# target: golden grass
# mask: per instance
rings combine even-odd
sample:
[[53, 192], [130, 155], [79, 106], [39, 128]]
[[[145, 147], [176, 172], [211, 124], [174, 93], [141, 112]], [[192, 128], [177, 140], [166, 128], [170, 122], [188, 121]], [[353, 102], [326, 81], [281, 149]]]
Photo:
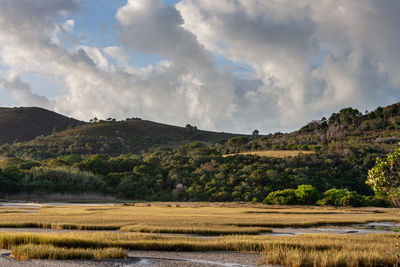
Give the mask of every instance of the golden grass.
[[284, 244], [267, 249], [264, 253], [264, 259], [266, 264], [277, 264], [294, 267], [310, 266], [333, 267], [345, 266], [347, 267], [370, 266], [396, 266], [397, 260], [394, 251], [394, 234], [392, 238], [382, 237], [378, 235], [356, 236], [330, 235], [307, 235], [299, 239], [299, 244], [313, 243], [314, 244], [327, 245], [325, 249], [318, 249], [315, 247], [306, 247], [302, 245], [295, 247], [289, 247]]
[[239, 228], [234, 226], [218, 227], [215, 228], [211, 226], [195, 227], [170, 227], [154, 226], [132, 225], [121, 227], [120, 231], [125, 232], [150, 233], [162, 233], [185, 234], [208, 235], [256, 235], [267, 232], [272, 232], [272, 230], [268, 228], [257, 227], [249, 227]]
[[[36, 245], [25, 249], [30, 249], [32, 254], [44, 254], [47, 258], [46, 249], [52, 250], [63, 249], [61, 255], [70, 255], [68, 249], [97, 249], [118, 248], [128, 250], [179, 251], [236, 251], [263, 252], [265, 262], [293, 266], [392, 266], [395, 262], [396, 239], [394, 234], [347, 235], [325, 234], [311, 234], [295, 236], [267, 236], [255, 235], [261, 232], [271, 231], [269, 227], [304, 227], [331, 224], [341, 225], [370, 222], [389, 221], [400, 222], [399, 209], [365, 208], [301, 207], [268, 206], [237, 203], [178, 203], [156, 203], [141, 203], [134, 206], [112, 206], [108, 205], [98, 206], [43, 206], [34, 213], [3, 213], [0, 217], [0, 227], [35, 227], [57, 229], [98, 230], [119, 230], [128, 232], [100, 232], [96, 231], [57, 233], [0, 233], [0, 248], [17, 250], [17, 247], [24, 245]], [[220, 235], [203, 237], [176, 235], [168, 234], [189, 234]], [[7, 211], [13, 211], [13, 207], [7, 207]], [[162, 235], [156, 233], [168, 233]]]
[[[150, 208], [145, 202], [134, 206], [98, 206], [94, 207], [88, 206], [43, 206], [34, 213], [5, 213], [0, 215], [0, 227], [14, 227], [37, 228], [92, 230], [115, 230], [125, 226], [130, 226], [132, 230], [140, 228], [142, 232], [162, 232], [179, 233], [194, 233], [196, 228], [198, 233], [208, 230], [223, 233], [224, 228], [227, 234], [247, 234], [257, 231], [268, 231], [270, 227], [307, 227], [331, 224], [344, 225], [349, 224], [385, 221], [391, 221], [400, 222], [399, 209], [361, 208], [357, 209], [351, 208], [309, 207], [289, 207], [242, 204], [238, 203], [221, 204], [217, 203], [179, 203], [179, 207], [173, 207], [177, 203], [152, 203]], [[13, 209], [9, 206], [8, 210]]]
[[30, 245], [51, 246], [76, 249], [94, 249], [113, 248], [117, 247], [130, 250], [177, 251], [234, 251], [263, 252], [265, 263], [281, 264], [289, 266], [392, 266], [396, 263], [395, 250], [396, 234], [343, 235], [327, 234], [316, 234], [293, 236], [245, 236], [241, 235], [231, 236], [200, 238], [181, 236], [151, 235], [150, 234], [89, 232], [87, 233], [40, 234], [26, 233], [0, 233], [0, 248], [13, 249], [22, 245]]
[[75, 259], [84, 260], [93, 259], [95, 260], [108, 259], [127, 258], [127, 251], [120, 248], [89, 249], [71, 248], [56, 247], [51, 245], [36, 245], [29, 244], [13, 247], [11, 253], [14, 258], [18, 260], [37, 259], [64, 260], [70, 260]]
[[27, 222], [25, 223], [0, 223], [0, 228], [40, 228], [47, 229], [68, 230], [84, 230], [89, 231], [94, 230], [98, 231], [107, 230], [119, 230], [121, 226], [105, 225], [85, 225], [81, 224], [61, 223], [41, 223], [31, 222]]
[[213, 237], [204, 238], [172, 235], [165, 235], [130, 233], [96, 232], [83, 232], [79, 233], [75, 232], [61, 233], [20, 233], [0, 232], [0, 248], [7, 249], [26, 244], [47, 245], [53, 245], [58, 247], [81, 248], [96, 248], [119, 247], [127, 249], [156, 250], [162, 250], [211, 251], [217, 250], [226, 251], [262, 251], [273, 248], [280, 247], [310, 249], [324, 250], [329, 249], [341, 249], [351, 247], [373, 247], [380, 250], [388, 250], [395, 251], [394, 245], [396, 241], [395, 234], [342, 235], [328, 234], [313, 234], [294, 236], [255, 236], [237, 235]]
[[312, 267], [316, 266], [321, 267], [356, 267], [363, 266], [367, 267], [382, 266], [395, 266], [397, 262], [396, 258], [391, 255], [386, 253], [382, 254], [381, 251], [374, 251], [340, 250], [332, 249], [324, 251], [313, 250], [305, 251], [301, 249], [276, 248], [265, 253], [265, 264], [276, 264], [293, 267]]
[[265, 150], [263, 151], [252, 151], [236, 153], [228, 154], [223, 155], [223, 157], [226, 157], [238, 155], [256, 155], [262, 157], [269, 157], [280, 158], [293, 157], [297, 156], [300, 154], [312, 154], [316, 153], [314, 151], [302, 150]]

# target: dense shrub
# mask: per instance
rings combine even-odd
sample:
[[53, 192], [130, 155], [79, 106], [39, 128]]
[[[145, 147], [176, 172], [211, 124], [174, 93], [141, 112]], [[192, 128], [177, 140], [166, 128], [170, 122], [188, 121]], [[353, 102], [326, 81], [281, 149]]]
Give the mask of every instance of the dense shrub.
[[100, 178], [100, 177], [90, 173], [85, 173], [73, 168], [60, 168], [52, 169], [45, 167], [38, 168], [34, 168], [26, 174], [22, 182], [24, 186], [24, 191], [30, 193], [71, 193], [76, 194], [88, 192], [96, 192], [107, 193], [109, 190], [104, 182]]
[[297, 203], [296, 195], [294, 189], [285, 189], [283, 190], [275, 191], [270, 193], [264, 200], [263, 202], [264, 204], [279, 205], [293, 205]]
[[351, 192], [346, 189], [331, 189], [324, 192], [324, 198], [316, 202], [320, 205], [342, 206], [361, 206], [363, 203], [363, 197], [355, 192]]
[[299, 204], [313, 205], [314, 204], [317, 202], [320, 196], [320, 194], [316, 188], [314, 186], [310, 185], [299, 185], [297, 189], [295, 191], [296, 199]]

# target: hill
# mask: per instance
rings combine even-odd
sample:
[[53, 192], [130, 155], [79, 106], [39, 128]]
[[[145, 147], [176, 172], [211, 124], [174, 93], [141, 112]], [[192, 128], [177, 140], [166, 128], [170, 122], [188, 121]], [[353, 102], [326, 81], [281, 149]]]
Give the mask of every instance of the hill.
[[400, 102], [386, 107], [378, 107], [376, 110], [363, 114], [356, 109], [350, 108], [341, 109], [338, 113], [333, 113], [328, 119], [324, 118], [310, 122], [299, 130], [288, 134], [279, 133], [271, 134], [254, 138], [238, 137], [228, 140], [221, 149], [222, 154], [236, 153], [249, 151], [268, 150], [309, 150], [320, 151], [325, 153], [345, 155], [351, 154], [360, 155], [370, 154], [374, 157], [381, 156], [394, 149], [394, 144], [400, 142]]
[[[279, 150], [305, 150], [322, 151], [326, 153], [346, 155], [351, 153], [357, 155], [368, 155], [374, 158], [393, 150], [393, 144], [400, 142], [400, 102], [383, 108], [379, 106], [376, 110], [363, 114], [354, 108], [345, 108], [327, 118], [313, 121], [298, 130], [291, 133], [278, 133], [261, 136], [250, 136], [202, 131], [193, 126], [179, 127], [134, 118], [123, 121], [107, 120], [102, 120], [80, 125], [79, 122], [47, 110], [35, 108], [24, 108], [8, 109], [9, 116], [0, 116], [0, 125], [9, 124], [4, 126], [8, 135], [8, 140], [25, 140], [37, 137], [33, 140], [0, 148], [0, 154], [36, 159], [46, 159], [71, 154], [103, 154], [115, 156], [128, 153], [139, 154], [160, 146], [174, 148], [193, 142], [200, 142], [204, 144], [216, 144], [217, 150], [222, 154], [231, 154], [252, 151]], [[60, 128], [64, 127], [74, 121], [79, 126], [50, 134], [55, 125]]]
[[18, 108], [0, 108], [0, 145], [7, 143], [11, 143], [15, 141], [26, 141], [31, 140], [38, 136], [51, 134], [53, 130], [64, 130], [71, 126], [75, 126], [85, 124], [82, 122], [45, 109], [34, 107], [20, 107]]
[[46, 136], [41, 136], [27, 142], [15, 144], [10, 147], [3, 147], [2, 151], [9, 154], [20, 156], [27, 158], [42, 159], [71, 154], [97, 154], [118, 155], [126, 153], [136, 153], [148, 151], [152, 148], [162, 146], [171, 148], [175, 148], [182, 145], [194, 142], [200, 142], [206, 144], [211, 144], [224, 141], [237, 135], [232, 134], [203, 131], [189, 125], [185, 127], [178, 127], [135, 118], [122, 121], [98, 121], [72, 128]]
[[[123, 121], [97, 121], [22, 143], [1, 146], [0, 151], [9, 157], [0, 163], [0, 195], [17, 194], [42, 195], [55, 193], [80, 194], [87, 193], [108, 194], [125, 199], [149, 200], [232, 201], [262, 201], [267, 198], [268, 203], [283, 204], [314, 204], [335, 205], [374, 206], [387, 205], [386, 197], [374, 193], [366, 184], [368, 172], [374, 165], [377, 157], [383, 157], [388, 151], [393, 151], [400, 138], [400, 103], [364, 113], [352, 108], [343, 109], [329, 117], [309, 123], [297, 131], [285, 134], [277, 133], [264, 136], [237, 136], [229, 134], [201, 131], [189, 125], [185, 128], [135, 119]], [[296, 199], [295, 190], [312, 190], [316, 194], [314, 199]], [[161, 149], [165, 146], [177, 149]], [[239, 155], [222, 156], [233, 153]]]

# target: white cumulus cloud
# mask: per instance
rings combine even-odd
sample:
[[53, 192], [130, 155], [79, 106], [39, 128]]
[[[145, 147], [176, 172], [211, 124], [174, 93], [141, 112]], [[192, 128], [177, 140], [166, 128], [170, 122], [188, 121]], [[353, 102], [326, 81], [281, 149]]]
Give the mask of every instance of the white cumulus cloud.
[[[115, 13], [118, 24], [115, 28], [120, 39], [115, 45], [106, 47], [84, 44], [72, 36], [77, 24], [69, 15], [85, 16], [79, 13], [81, 1], [67, 0], [0, 0], [0, 62], [8, 68], [9, 74], [0, 84], [16, 100], [25, 105], [37, 105], [49, 108], [67, 115], [87, 120], [95, 116], [103, 118], [114, 117], [118, 118], [139, 117], [179, 125], [190, 123], [206, 129], [240, 132], [250, 132], [256, 128], [264, 132], [294, 128], [343, 107], [352, 106], [362, 110], [398, 101], [400, 85], [400, 55], [399, 51], [400, 33], [397, 28], [400, 23], [400, 2], [396, 0], [336, 0], [297, 0], [235, 0], [183, 0], [175, 6], [166, 6], [162, 0], [130, 0]], [[30, 71], [60, 78], [64, 81], [64, 87], [56, 97], [51, 99], [31, 92], [32, 86], [19, 78]], [[161, 62], [138, 68], [129, 56], [133, 52], [160, 55]], [[236, 69], [236, 64], [249, 66], [250, 72]], [[75, 41], [66, 48], [62, 43], [69, 38]], [[222, 64], [217, 62], [222, 58], [235, 64]]]

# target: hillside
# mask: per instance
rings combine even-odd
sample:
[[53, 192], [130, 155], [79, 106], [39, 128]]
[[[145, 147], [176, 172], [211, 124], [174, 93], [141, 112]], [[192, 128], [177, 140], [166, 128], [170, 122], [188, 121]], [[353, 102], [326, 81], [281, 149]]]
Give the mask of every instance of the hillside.
[[338, 113], [333, 113], [328, 119], [324, 118], [309, 123], [297, 131], [285, 134], [281, 133], [270, 134], [266, 136], [261, 136], [257, 138], [252, 138], [238, 137], [228, 140], [221, 149], [222, 154], [226, 154], [257, 150], [311, 150], [320, 151], [325, 153], [345, 155], [351, 154], [360, 155], [370, 154], [374, 157], [383, 155], [394, 149], [394, 145], [400, 141], [400, 102], [386, 107], [378, 107], [376, 110], [363, 114], [356, 109], [350, 108], [341, 109]]
[[31, 140], [38, 136], [51, 134], [54, 129], [59, 130], [64, 130], [71, 126], [83, 125], [83, 122], [67, 117], [45, 109], [34, 107], [21, 107], [19, 108], [0, 108], [0, 145], [7, 143], [11, 143], [15, 141], [26, 141]]
[[199, 142], [207, 144], [211, 144], [223, 141], [236, 136], [232, 134], [220, 133], [199, 130], [195, 127], [188, 125], [184, 128], [138, 119], [130, 119], [123, 121], [102, 121], [90, 123], [46, 136], [38, 137], [30, 142], [16, 144], [8, 148], [3, 148], [3, 152], [14, 155], [38, 159], [42, 159], [71, 154], [98, 154], [117, 155], [125, 153], [136, 153], [147, 151], [152, 148], [160, 146], [174, 148], [186, 144], [194, 142]]
[[[400, 141], [400, 102], [386, 107], [379, 107], [374, 111], [363, 114], [354, 108], [346, 108], [332, 114], [328, 119], [324, 118], [309, 123], [297, 131], [285, 134], [281, 133], [270, 134], [265, 136], [250, 136], [211, 132], [199, 130], [195, 127], [188, 125], [184, 128], [138, 119], [128, 119], [124, 121], [97, 121], [51, 134], [47, 136], [39, 136], [49, 134], [54, 127], [57, 118], [64, 123], [64, 129], [70, 121], [80, 123], [44, 109], [32, 108], [22, 108], [12, 109], [8, 122], [5, 115], [1, 116], [5, 128], [9, 134], [8, 140], [25, 140], [37, 137], [33, 140], [23, 143], [19, 143], [1, 148], [0, 154], [37, 159], [51, 158], [71, 154], [105, 154], [114, 156], [129, 153], [136, 154], [149, 151], [159, 146], [173, 148], [193, 142], [200, 142], [206, 144], [216, 144], [217, 150], [222, 154], [228, 154], [251, 151], [268, 150], [308, 150], [321, 151], [325, 153], [346, 155], [348, 154], [363, 155], [367, 154], [372, 157], [380, 156], [392, 150], [394, 144]], [[47, 128], [37, 126], [48, 124]], [[28, 136], [22, 139], [23, 134]], [[15, 137], [11, 134], [15, 132]], [[49, 114], [53, 115], [53, 119]]]
[[[0, 195], [27, 193], [41, 197], [45, 194], [62, 193], [74, 194], [87, 193], [107, 194], [125, 199], [149, 200], [232, 201], [263, 201], [267, 195], [274, 193], [281, 204], [310, 204], [323, 203], [331, 205], [378, 206], [389, 204], [382, 196], [375, 196], [366, 183], [368, 172], [374, 165], [377, 157], [383, 157], [388, 151], [393, 151], [400, 138], [400, 104], [395, 104], [364, 114], [353, 108], [343, 109], [327, 118], [311, 122], [297, 131], [288, 134], [278, 133], [262, 136], [237, 136], [229, 134], [202, 131], [189, 125], [184, 128], [136, 119], [121, 121], [97, 121], [22, 143], [1, 146], [0, 151], [9, 158], [0, 161]], [[317, 197], [310, 202], [299, 201], [289, 196], [304, 185], [315, 187]], [[329, 198], [333, 192], [338, 201]], [[240, 155], [224, 156], [231, 153]], [[177, 148], [165, 149], [159, 147]]]

